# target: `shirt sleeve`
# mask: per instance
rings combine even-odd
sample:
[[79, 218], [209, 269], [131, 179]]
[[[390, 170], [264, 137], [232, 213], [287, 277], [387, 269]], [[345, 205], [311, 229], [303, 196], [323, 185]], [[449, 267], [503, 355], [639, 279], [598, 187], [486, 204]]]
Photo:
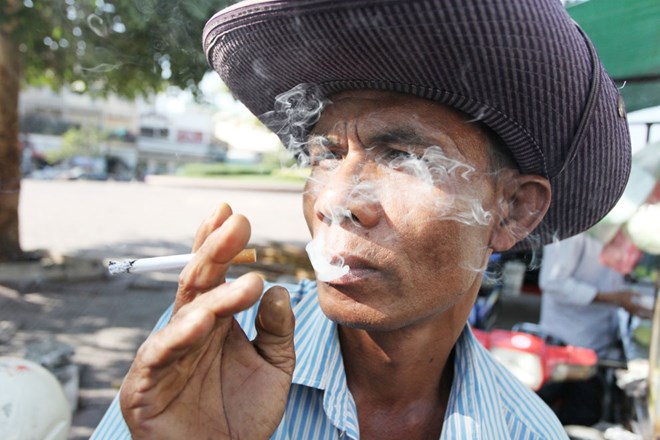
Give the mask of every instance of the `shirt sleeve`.
[[559, 302], [578, 305], [587, 305], [593, 301], [598, 291], [597, 286], [578, 280], [574, 276], [577, 266], [580, 265], [586, 245], [586, 237], [579, 235], [544, 247], [543, 256], [539, 278], [539, 285], [544, 295], [551, 295]]
[[[119, 404], [119, 394], [117, 394], [92, 435], [89, 440], [130, 440], [131, 436], [130, 432], [123, 418]], [[252, 307], [234, 316], [244, 330], [249, 339], [253, 339], [256, 335], [254, 323], [259, 302]], [[309, 289], [311, 282], [303, 279], [298, 285], [290, 284], [280, 284], [266, 283], [264, 287], [264, 292], [271, 287], [278, 285], [285, 287], [289, 292], [291, 300], [292, 306], [298, 303]], [[153, 330], [152, 333], [162, 329], [169, 321], [171, 317], [174, 305], [172, 304], [161, 316]]]

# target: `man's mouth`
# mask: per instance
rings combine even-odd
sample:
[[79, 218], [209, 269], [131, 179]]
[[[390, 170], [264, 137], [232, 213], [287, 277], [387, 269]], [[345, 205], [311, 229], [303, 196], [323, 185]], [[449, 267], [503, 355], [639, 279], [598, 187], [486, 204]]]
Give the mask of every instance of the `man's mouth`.
[[[327, 281], [327, 284], [335, 286], [345, 286], [363, 281], [376, 275], [378, 271], [371, 263], [360, 257], [352, 256], [336, 256], [337, 262], [343, 257], [343, 263], [350, 267], [350, 271], [342, 276], [333, 280]], [[335, 261], [333, 257], [333, 262]]]

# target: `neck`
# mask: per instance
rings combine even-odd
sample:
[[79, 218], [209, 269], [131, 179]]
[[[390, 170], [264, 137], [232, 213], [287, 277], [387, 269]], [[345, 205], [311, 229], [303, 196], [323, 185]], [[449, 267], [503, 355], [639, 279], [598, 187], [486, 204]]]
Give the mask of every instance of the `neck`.
[[446, 366], [459, 332], [448, 337], [441, 338], [430, 329], [425, 329], [427, 337], [420, 337], [419, 333], [412, 335], [410, 330], [400, 330], [393, 332], [376, 332], [340, 327], [339, 331], [348, 385], [354, 395], [363, 392], [374, 403], [378, 402], [385, 406], [418, 400], [424, 396], [430, 398], [437, 395], [443, 376], [451, 372]]
[[390, 331], [378, 331], [350, 328], [339, 326], [339, 334], [348, 385], [357, 407], [361, 438], [376, 438], [380, 439], [395, 438], [439, 438], [450, 394], [453, 377], [453, 352], [454, 346], [464, 327], [474, 297], [468, 294], [462, 303], [428, 320]]
[[412, 439], [439, 438], [450, 394], [453, 377], [453, 349], [455, 338], [440, 339], [436, 336], [433, 343], [412, 343], [406, 340], [404, 335], [388, 336], [362, 331], [339, 328], [343, 355], [351, 360], [345, 361], [348, 386], [356, 402], [361, 439], [394, 439], [407, 438]]

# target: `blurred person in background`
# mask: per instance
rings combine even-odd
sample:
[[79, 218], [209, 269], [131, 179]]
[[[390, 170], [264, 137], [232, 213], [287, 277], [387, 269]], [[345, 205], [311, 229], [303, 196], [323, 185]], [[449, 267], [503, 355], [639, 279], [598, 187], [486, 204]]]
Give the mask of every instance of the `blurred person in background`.
[[[621, 350], [618, 309], [622, 308], [631, 314], [650, 319], [651, 311], [638, 302], [639, 294], [627, 288], [625, 276], [602, 263], [601, 256], [604, 247], [603, 243], [586, 232], [544, 247], [539, 280], [542, 293], [540, 323], [542, 331], [564, 343], [594, 350], [600, 359], [620, 360], [622, 356]], [[601, 419], [604, 386], [602, 374], [598, 374], [589, 380], [547, 384], [539, 391], [539, 395], [554, 408], [563, 424], [592, 425]]]

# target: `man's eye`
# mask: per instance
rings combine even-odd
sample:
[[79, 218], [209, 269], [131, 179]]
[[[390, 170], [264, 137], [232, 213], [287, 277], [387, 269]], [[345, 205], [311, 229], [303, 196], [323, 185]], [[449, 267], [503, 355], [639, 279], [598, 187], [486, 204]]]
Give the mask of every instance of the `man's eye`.
[[390, 151], [389, 156], [393, 158], [412, 158], [414, 157], [413, 153], [403, 150], [394, 149]]
[[389, 148], [380, 156], [381, 161], [385, 163], [391, 163], [396, 166], [399, 166], [402, 162], [407, 160], [416, 158], [415, 155], [408, 151], [399, 149]]

